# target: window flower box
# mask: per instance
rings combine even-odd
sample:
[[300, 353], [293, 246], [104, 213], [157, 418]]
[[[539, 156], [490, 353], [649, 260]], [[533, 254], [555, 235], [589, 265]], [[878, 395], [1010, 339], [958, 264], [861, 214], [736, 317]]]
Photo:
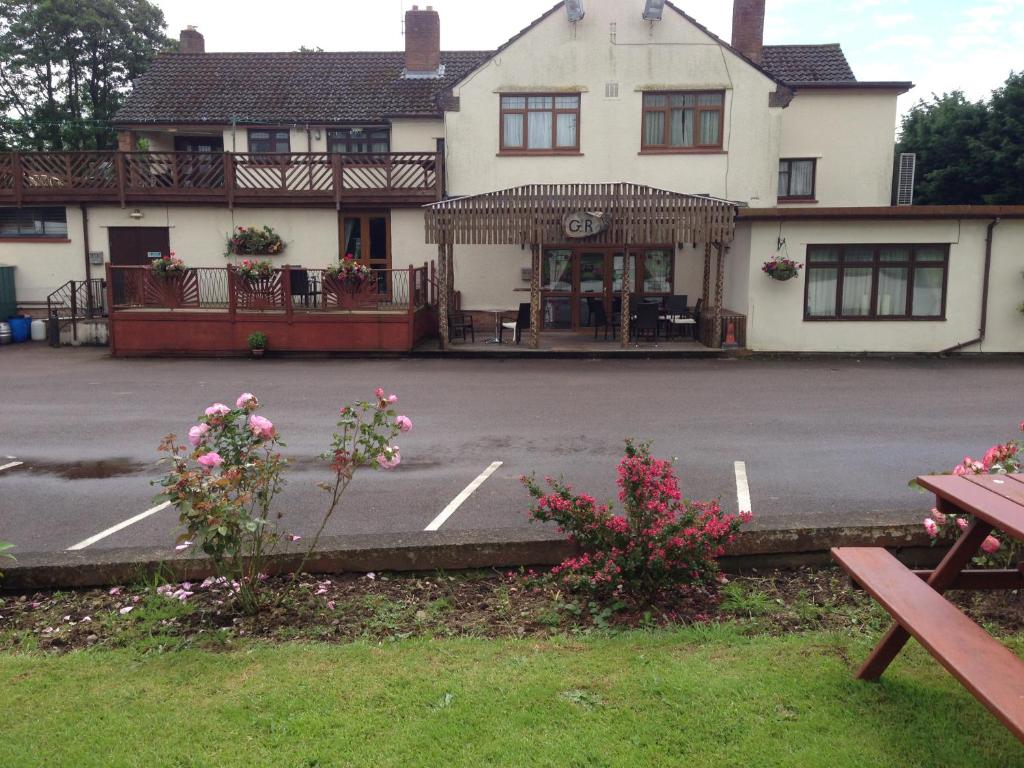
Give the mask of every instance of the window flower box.
[[227, 250], [225, 255], [264, 256], [280, 255], [285, 248], [285, 244], [281, 237], [269, 226], [257, 227], [245, 227], [239, 226], [227, 239]]

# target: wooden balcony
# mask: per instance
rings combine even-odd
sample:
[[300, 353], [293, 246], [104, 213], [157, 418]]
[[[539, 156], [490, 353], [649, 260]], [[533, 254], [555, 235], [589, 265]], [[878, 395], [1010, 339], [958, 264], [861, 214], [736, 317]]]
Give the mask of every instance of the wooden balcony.
[[47, 205], [85, 202], [129, 204], [184, 203], [235, 205], [291, 205], [314, 206], [421, 205], [442, 199], [444, 189], [443, 155], [436, 153], [385, 153], [363, 154], [315, 153], [275, 154], [93, 151], [89, 152], [54, 152], [0, 153], [0, 205]]

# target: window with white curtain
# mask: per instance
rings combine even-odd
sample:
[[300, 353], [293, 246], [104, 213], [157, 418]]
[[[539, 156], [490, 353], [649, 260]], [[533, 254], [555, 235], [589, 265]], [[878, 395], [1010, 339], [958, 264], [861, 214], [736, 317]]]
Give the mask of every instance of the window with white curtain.
[[930, 245], [898, 244], [894, 245], [809, 245], [807, 249], [805, 319], [883, 319], [944, 319], [949, 253], [949, 245]]
[[721, 149], [723, 145], [724, 92], [647, 92], [643, 96], [642, 149], [654, 151], [692, 151]]
[[816, 159], [780, 159], [780, 164], [778, 184], [778, 198], [813, 200], [815, 196], [816, 184]]
[[510, 152], [579, 152], [580, 98], [579, 94], [523, 95], [502, 95], [500, 105], [501, 151]]

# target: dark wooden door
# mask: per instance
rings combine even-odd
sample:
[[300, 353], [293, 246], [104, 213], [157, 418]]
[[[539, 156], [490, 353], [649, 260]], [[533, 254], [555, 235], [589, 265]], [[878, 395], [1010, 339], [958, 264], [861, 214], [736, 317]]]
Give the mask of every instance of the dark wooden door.
[[[109, 227], [110, 263], [114, 266], [145, 266], [150, 264], [154, 257], [170, 253], [169, 240], [169, 229], [165, 227]], [[115, 269], [112, 281], [113, 296], [115, 305], [125, 304], [126, 286], [125, 274]]]

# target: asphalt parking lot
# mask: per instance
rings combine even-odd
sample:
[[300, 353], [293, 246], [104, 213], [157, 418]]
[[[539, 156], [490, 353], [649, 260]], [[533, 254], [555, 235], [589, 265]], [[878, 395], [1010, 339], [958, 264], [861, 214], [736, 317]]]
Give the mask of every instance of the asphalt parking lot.
[[177, 523], [173, 509], [154, 509], [157, 445], [168, 431], [182, 435], [212, 401], [232, 402], [242, 390], [255, 392], [282, 434], [294, 463], [280, 504], [288, 532], [311, 535], [324, 508], [323, 493], [315, 485], [327, 476], [316, 456], [326, 448], [338, 407], [381, 386], [400, 395], [399, 411], [410, 415], [416, 428], [401, 439], [403, 463], [394, 472], [361, 472], [327, 531], [331, 534], [522, 527], [529, 525], [520, 474], [560, 475], [602, 499], [613, 497], [615, 468], [625, 435], [653, 440], [657, 455], [676, 456], [685, 494], [693, 498], [717, 497], [731, 511], [750, 505], [759, 528], [906, 522], [919, 519], [931, 501], [906, 485], [915, 474], [947, 469], [968, 453], [979, 454], [994, 442], [1012, 438], [1020, 421], [1023, 362], [1015, 360], [510, 360], [112, 360], [103, 349], [54, 349], [29, 344], [0, 348], [0, 539], [14, 542], [20, 551], [53, 551], [72, 547], [173, 546]]

